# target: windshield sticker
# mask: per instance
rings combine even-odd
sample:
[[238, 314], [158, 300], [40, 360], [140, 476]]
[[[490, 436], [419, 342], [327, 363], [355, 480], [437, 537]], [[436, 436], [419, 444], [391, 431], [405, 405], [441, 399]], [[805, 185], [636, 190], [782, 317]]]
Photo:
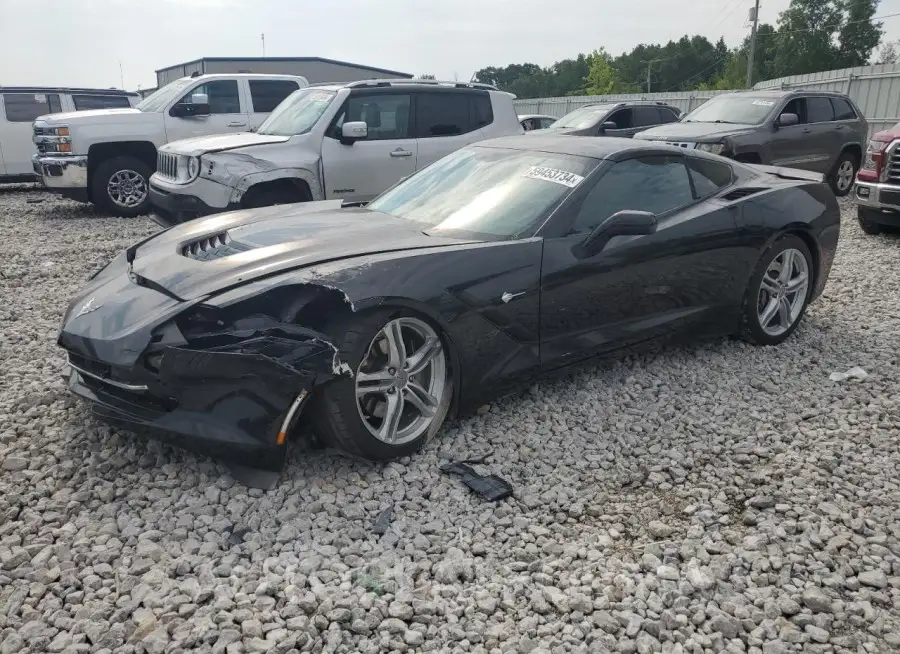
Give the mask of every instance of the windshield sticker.
[[525, 174], [526, 178], [538, 179], [552, 182], [566, 186], [570, 188], [574, 188], [583, 181], [584, 177], [570, 172], [558, 169], [547, 167], [533, 166]]
[[753, 105], [769, 107], [775, 105], [774, 101], [758, 100], [754, 100], [752, 103]]
[[34, 101], [37, 103], [46, 104], [47, 100], [46, 99], [46, 95], [44, 94], [35, 94], [34, 97]]

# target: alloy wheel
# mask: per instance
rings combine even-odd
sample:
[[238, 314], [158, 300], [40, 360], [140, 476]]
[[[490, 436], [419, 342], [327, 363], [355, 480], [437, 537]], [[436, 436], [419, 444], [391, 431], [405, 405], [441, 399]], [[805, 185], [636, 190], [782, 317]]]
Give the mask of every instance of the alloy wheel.
[[434, 329], [424, 321], [409, 317], [392, 319], [374, 337], [355, 375], [356, 398], [359, 414], [368, 431], [377, 439], [389, 445], [402, 445], [417, 439], [431, 427], [445, 394], [448, 390], [446, 357], [440, 338]]
[[762, 278], [758, 294], [757, 311], [760, 326], [769, 336], [778, 336], [789, 330], [799, 318], [804, 307], [809, 286], [809, 265], [803, 253], [797, 249], [789, 248], [778, 254], [768, 266]]
[[111, 200], [117, 205], [124, 208], [133, 208], [144, 202], [148, 194], [147, 183], [143, 176], [134, 170], [119, 170], [110, 177], [107, 187], [107, 192]]
[[855, 178], [855, 172], [853, 163], [849, 160], [843, 160], [838, 168], [836, 178], [836, 185], [839, 191], [843, 193], [849, 189]]

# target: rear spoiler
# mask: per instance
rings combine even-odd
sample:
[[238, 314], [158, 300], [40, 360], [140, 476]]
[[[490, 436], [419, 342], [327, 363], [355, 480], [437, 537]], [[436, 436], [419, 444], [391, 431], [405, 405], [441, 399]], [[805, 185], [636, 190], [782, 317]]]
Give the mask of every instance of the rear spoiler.
[[800, 169], [776, 166], [772, 166], [759, 164], [745, 164], [750, 168], [757, 171], [768, 174], [784, 179], [816, 182], [825, 183], [825, 174]]

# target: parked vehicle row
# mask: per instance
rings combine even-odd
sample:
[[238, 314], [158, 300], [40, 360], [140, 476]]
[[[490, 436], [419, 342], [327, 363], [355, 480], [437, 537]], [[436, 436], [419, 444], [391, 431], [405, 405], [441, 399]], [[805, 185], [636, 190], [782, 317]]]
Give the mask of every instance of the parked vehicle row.
[[33, 159], [33, 169], [46, 188], [78, 201], [95, 203], [105, 211], [120, 216], [135, 216], [149, 211], [149, 178], [156, 168], [158, 148], [171, 141], [210, 134], [247, 132], [258, 127], [281, 101], [298, 89], [308, 86], [306, 78], [286, 75], [215, 75], [182, 78], [160, 89], [132, 108], [57, 113], [40, 117], [33, 123], [33, 140], [38, 149]]
[[48, 87], [0, 87], [0, 183], [28, 182], [37, 180], [32, 161], [35, 149], [32, 137], [32, 123], [38, 118], [47, 114], [73, 112], [82, 112], [99, 109], [120, 109], [133, 107], [141, 100], [137, 93], [111, 89]]

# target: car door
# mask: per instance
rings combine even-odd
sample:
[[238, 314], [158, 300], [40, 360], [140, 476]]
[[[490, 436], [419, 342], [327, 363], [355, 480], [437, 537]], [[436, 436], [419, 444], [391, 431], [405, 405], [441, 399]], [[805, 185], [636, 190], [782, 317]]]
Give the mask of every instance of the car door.
[[247, 83], [250, 99], [250, 111], [249, 125], [252, 130], [257, 129], [273, 110], [286, 98], [292, 93], [298, 90], [300, 86], [296, 80], [284, 79], [249, 79]]
[[824, 173], [829, 173], [841, 150], [842, 144], [841, 134], [836, 128], [834, 108], [829, 97], [819, 96], [810, 96], [806, 98], [807, 110], [807, 121], [810, 132], [806, 135], [810, 145], [810, 160], [807, 165], [809, 169]]
[[[633, 108], [622, 108], [613, 112], [599, 122], [597, 126], [597, 135], [602, 136], [631, 138], [634, 132], [633, 123]], [[603, 129], [602, 125], [606, 122], [613, 122], [617, 125], [615, 129]]]
[[[414, 134], [418, 140], [418, 152], [417, 169], [423, 168], [464, 146], [482, 139], [476, 116], [475, 93], [452, 90], [434, 91], [418, 91], [413, 94], [415, 105]], [[486, 92], [480, 97], [487, 98]]]
[[656, 106], [644, 105], [640, 105], [633, 108], [633, 115], [632, 128], [630, 136], [660, 124], [663, 122], [659, 110]]
[[[824, 173], [828, 171], [830, 164], [829, 139], [827, 134], [829, 127], [826, 122], [810, 123], [808, 113], [808, 99], [804, 97], [796, 97], [787, 102], [777, 114], [794, 113], [799, 117], [799, 124], [791, 126], [777, 127], [773, 134], [771, 144], [771, 165], [790, 167]], [[814, 102], [814, 111], [822, 108]], [[820, 114], [813, 117], [818, 119]]]
[[[716, 163], [718, 175], [695, 171], [694, 156], [652, 154], [606, 163], [597, 182], [581, 191], [564, 212], [556, 216], [546, 230], [541, 279], [541, 360], [544, 367], [555, 368], [616, 348], [679, 332], [698, 334], [729, 330], [734, 326], [748, 268], [747, 251], [742, 251], [734, 212], [729, 203], [708, 199], [732, 182], [732, 170], [727, 163]], [[593, 229], [618, 211], [631, 209], [655, 213], [658, 222], [655, 234], [613, 237], [600, 252], [587, 257], [578, 248]], [[705, 185], [691, 183], [693, 174], [703, 176]]]
[[40, 116], [62, 111], [61, 101], [59, 93], [41, 92], [36, 93], [14, 92], [0, 92], [3, 100], [3, 130], [1, 135], [3, 144], [3, 157], [7, 175], [19, 175], [34, 173], [32, 158], [37, 152], [33, 139], [32, 122]]
[[174, 104], [191, 104], [194, 96], [200, 94], [207, 95], [210, 110], [208, 115], [186, 116], [172, 115], [172, 107], [166, 112], [165, 123], [167, 138], [169, 142], [177, 140], [205, 135], [247, 131], [249, 123], [248, 109], [246, 100], [242, 101], [240, 85], [238, 79], [219, 79], [205, 82], [191, 88]]
[[[325, 197], [367, 202], [401, 179], [414, 173], [416, 166], [418, 144], [411, 134], [410, 116], [412, 103], [410, 92], [389, 92], [366, 91], [351, 93], [329, 127], [322, 144], [322, 161]], [[361, 121], [367, 124], [368, 134], [366, 139], [347, 144], [341, 142], [341, 130], [343, 123]]]

